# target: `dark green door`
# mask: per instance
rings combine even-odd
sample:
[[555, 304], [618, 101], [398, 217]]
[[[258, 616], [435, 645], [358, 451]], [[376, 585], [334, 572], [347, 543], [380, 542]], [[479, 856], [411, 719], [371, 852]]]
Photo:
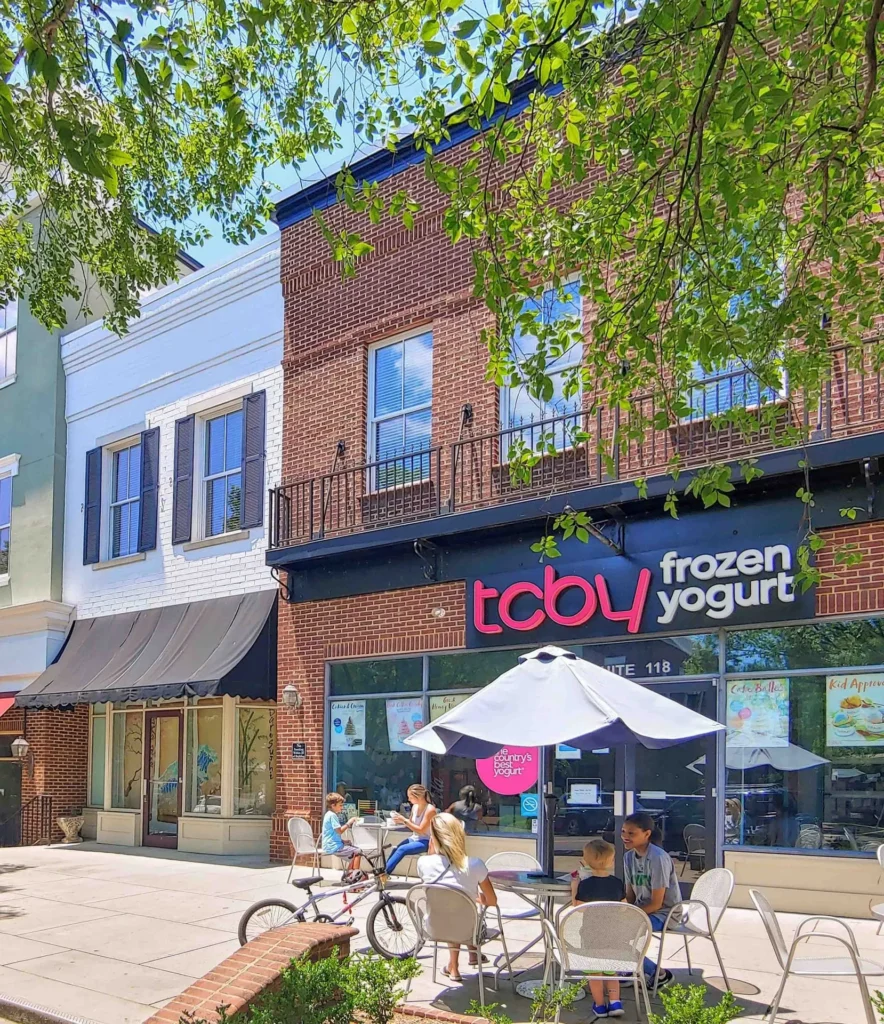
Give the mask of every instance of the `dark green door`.
[[6, 847], [19, 845], [21, 838], [21, 817], [19, 813], [21, 806], [21, 765], [19, 761], [10, 761], [2, 760], [0, 764], [0, 846]]

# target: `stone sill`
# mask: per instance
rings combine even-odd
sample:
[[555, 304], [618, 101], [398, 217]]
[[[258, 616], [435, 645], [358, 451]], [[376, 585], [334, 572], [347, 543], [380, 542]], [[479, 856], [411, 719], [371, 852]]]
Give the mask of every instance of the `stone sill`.
[[14, 373], [0, 380], [0, 389], [4, 388], [13, 384], [16, 382], [17, 377], [18, 376]]
[[130, 555], [106, 560], [92, 564], [93, 571], [104, 570], [119, 566], [131, 564], [146, 560], [146, 552], [138, 552]]
[[230, 544], [244, 540], [247, 540], [250, 536], [250, 530], [241, 530], [235, 532], [227, 533], [194, 541], [187, 542], [181, 545], [182, 551], [188, 552], [221, 545]]
[[10, 579], [8, 572], [0, 575], [0, 587], [4, 587], [9, 585]]

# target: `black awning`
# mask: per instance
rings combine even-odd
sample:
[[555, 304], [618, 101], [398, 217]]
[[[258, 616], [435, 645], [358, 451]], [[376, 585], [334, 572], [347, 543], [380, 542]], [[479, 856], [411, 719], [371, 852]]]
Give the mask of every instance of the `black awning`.
[[276, 590], [76, 621], [55, 663], [16, 696], [17, 706], [42, 708], [112, 701], [135, 701], [224, 694], [274, 701], [276, 694]]

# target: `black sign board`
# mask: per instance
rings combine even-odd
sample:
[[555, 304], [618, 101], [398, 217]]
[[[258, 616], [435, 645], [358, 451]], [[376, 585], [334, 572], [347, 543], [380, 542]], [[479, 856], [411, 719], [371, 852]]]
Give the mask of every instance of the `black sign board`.
[[292, 742], [292, 760], [304, 760], [307, 756], [307, 750], [306, 743], [302, 742]]

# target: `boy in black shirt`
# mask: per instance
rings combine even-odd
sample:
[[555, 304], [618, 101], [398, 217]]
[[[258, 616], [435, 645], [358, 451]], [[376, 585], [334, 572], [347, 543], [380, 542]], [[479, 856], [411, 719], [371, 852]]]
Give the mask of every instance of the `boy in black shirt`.
[[[582, 862], [572, 876], [571, 887], [572, 905], [595, 902], [623, 902], [626, 895], [624, 882], [612, 874], [615, 858], [615, 847], [600, 838], [591, 840], [584, 845]], [[597, 1017], [621, 1017], [624, 1013], [620, 997], [620, 982], [613, 980], [589, 980], [588, 985], [593, 999], [593, 1010]]]

